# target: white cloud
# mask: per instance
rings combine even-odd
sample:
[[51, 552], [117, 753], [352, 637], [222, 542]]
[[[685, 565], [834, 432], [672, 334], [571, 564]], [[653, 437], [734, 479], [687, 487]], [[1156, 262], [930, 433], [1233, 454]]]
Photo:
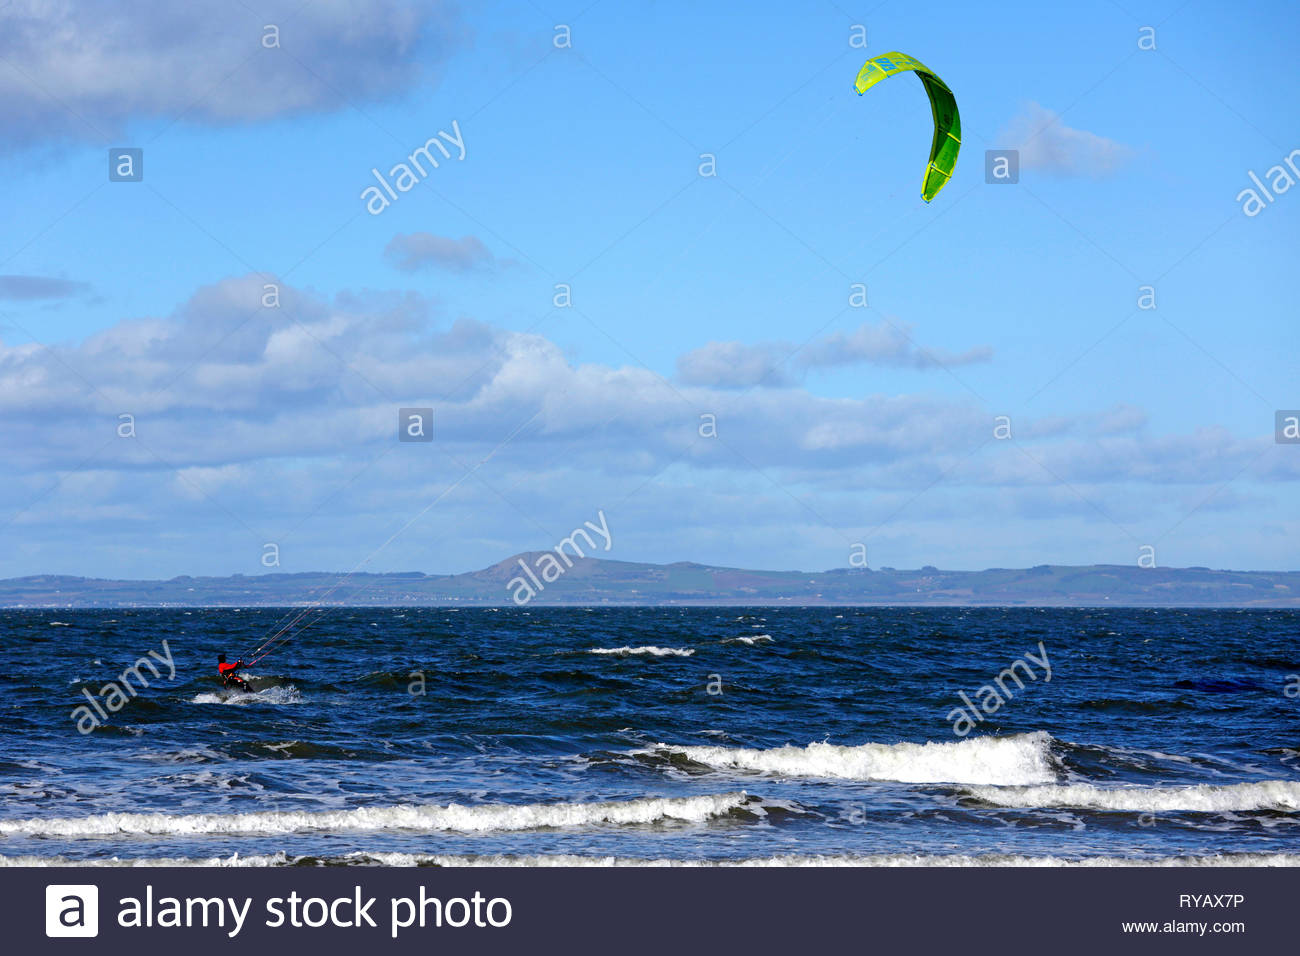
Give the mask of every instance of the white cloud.
[[1133, 151], [1126, 145], [1090, 132], [1069, 127], [1061, 119], [1059, 114], [1034, 102], [1028, 102], [1022, 110], [1000, 133], [999, 140], [1005, 147], [1018, 149], [1021, 170], [1040, 170], [1060, 175], [1099, 178], [1113, 173], [1131, 158]]
[[[784, 548], [840, 547], [844, 535], [822, 528], [815, 514], [841, 529], [902, 520], [927, 529], [934, 555], [947, 552], [954, 528], [995, 521], [993, 531], [1014, 536], [1013, 518], [1094, 522], [1097, 516], [1078, 493], [1102, 501], [1108, 513], [1147, 521], [1178, 503], [1168, 492], [1230, 481], [1300, 481], [1296, 456], [1260, 457], [1273, 443], [1212, 430], [1186, 435], [1147, 436], [1140, 410], [1124, 406], [1057, 418], [1015, 419], [1016, 442], [991, 441], [993, 415], [970, 400], [908, 395], [829, 399], [794, 384], [739, 393], [720, 384], [669, 383], [645, 368], [574, 362], [547, 338], [470, 321], [441, 322], [435, 301], [407, 294], [342, 294], [329, 301], [281, 283], [281, 310], [260, 308], [263, 276], [245, 276], [203, 287], [168, 317], [125, 321], [76, 345], [0, 345], [0, 516], [24, 550], [0, 556], [0, 574], [58, 570], [127, 573], [112, 555], [131, 554], [130, 573], [258, 571], [264, 541], [286, 544], [286, 569], [350, 567], [441, 493], [450, 496], [385, 556], [385, 567], [464, 571], [531, 544], [530, 530], [572, 528], [572, 512], [602, 507], [666, 550], [621, 557], [709, 558], [742, 526], [745, 542], [766, 541], [777, 565], [832, 566], [843, 557], [786, 559]], [[398, 406], [434, 408], [434, 444], [396, 445]], [[915, 352], [889, 347], [890, 336], [849, 333], [840, 344], [856, 355], [913, 362]], [[121, 413], [135, 415], [138, 441], [115, 437]], [[717, 416], [718, 439], [699, 436], [702, 414]], [[791, 544], [791, 529], [808, 525], [808, 537]], [[731, 563], [763, 564], [740, 553]], [[446, 551], [448, 534], [465, 550]], [[489, 462], [469, 480], [465, 470]]]
[[[185, 117], [186, 121], [222, 124], [263, 120], [277, 116], [340, 108], [350, 101], [367, 101], [399, 94], [437, 70], [458, 30], [450, 4], [437, 0], [408, 3], [401, 0], [263, 0], [254, 8], [225, 0], [139, 0], [129, 3], [93, 4], [67, 0], [14, 0], [0, 8], [0, 144], [19, 145], [55, 140], [99, 141], [117, 135], [133, 117]], [[267, 23], [279, 28], [279, 49], [263, 47]]]

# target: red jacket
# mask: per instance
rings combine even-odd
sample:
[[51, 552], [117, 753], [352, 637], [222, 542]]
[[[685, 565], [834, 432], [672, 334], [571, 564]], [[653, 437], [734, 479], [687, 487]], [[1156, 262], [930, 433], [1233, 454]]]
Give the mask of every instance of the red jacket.
[[218, 669], [220, 676], [224, 678], [233, 675], [237, 668], [241, 667], [243, 662], [238, 662], [234, 663], [218, 663]]

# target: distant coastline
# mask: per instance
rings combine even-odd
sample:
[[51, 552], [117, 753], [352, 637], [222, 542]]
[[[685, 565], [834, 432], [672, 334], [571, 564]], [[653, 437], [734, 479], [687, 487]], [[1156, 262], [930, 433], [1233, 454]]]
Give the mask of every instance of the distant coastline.
[[[914, 570], [878, 569], [837, 569], [820, 572], [746, 570], [682, 562], [663, 565], [584, 557], [528, 606], [618, 605], [627, 606], [704, 605], [727, 606], [876, 605], [959, 606], [1300, 608], [1300, 571], [1239, 571], [1202, 568], [1142, 568], [1127, 565], [1039, 566], [1031, 568], [948, 571], [929, 566]], [[433, 576], [418, 572], [345, 575], [327, 572], [215, 577], [180, 576], [166, 580], [132, 581], [49, 575], [0, 579], [0, 608], [250, 607], [255, 606], [435, 606], [512, 607], [509, 581], [519, 573], [519, 563], [535, 556], [526, 552], [479, 571]]]

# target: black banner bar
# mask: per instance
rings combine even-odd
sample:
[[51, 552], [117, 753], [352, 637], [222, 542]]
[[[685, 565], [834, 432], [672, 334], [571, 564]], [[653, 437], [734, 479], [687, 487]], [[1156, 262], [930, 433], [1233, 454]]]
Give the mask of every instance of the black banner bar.
[[1193, 953], [1294, 951], [1298, 932], [1294, 917], [1300, 875], [1294, 869], [1204, 868], [912, 868], [908, 869], [662, 868], [124, 868], [85, 867], [0, 869], [7, 952], [123, 952], [193, 956], [242, 946], [261, 953], [283, 944], [312, 946], [312, 954], [398, 951], [515, 954], [540, 947], [546, 952], [643, 954], [717, 952], [796, 953], [832, 951], [930, 952], [947, 945], [957, 952], [1060, 953]]

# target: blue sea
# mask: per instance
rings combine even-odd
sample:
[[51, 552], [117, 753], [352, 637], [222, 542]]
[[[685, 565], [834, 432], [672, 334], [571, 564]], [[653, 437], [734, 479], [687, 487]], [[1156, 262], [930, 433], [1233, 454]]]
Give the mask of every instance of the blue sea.
[[[1300, 855], [1300, 612], [1279, 610], [951, 608], [509, 608], [0, 610], [6, 652], [0, 742], [0, 862], [12, 864], [781, 864], [954, 865], [1297, 864]], [[251, 692], [226, 691], [215, 675], [216, 654], [244, 655], [296, 618], [291, 638], [252, 669]]]

